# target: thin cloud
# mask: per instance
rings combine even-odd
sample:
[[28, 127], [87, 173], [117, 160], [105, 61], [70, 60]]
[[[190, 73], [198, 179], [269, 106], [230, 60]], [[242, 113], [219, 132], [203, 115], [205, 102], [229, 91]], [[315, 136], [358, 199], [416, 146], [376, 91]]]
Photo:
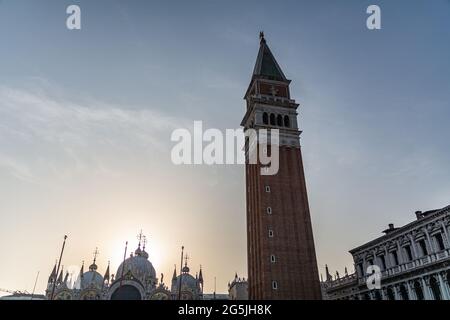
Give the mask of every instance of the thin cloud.
[[39, 88], [28, 89], [0, 86], [0, 170], [6, 171], [15, 177], [30, 182], [38, 172], [43, 170], [65, 175], [70, 175], [87, 169], [103, 173], [114, 173], [117, 168], [112, 168], [110, 159], [116, 157], [149, 157], [153, 154], [167, 150], [172, 130], [186, 125], [187, 121], [166, 115], [149, 108], [113, 105], [91, 99], [83, 102], [75, 102], [62, 96], [52, 96], [51, 90]]

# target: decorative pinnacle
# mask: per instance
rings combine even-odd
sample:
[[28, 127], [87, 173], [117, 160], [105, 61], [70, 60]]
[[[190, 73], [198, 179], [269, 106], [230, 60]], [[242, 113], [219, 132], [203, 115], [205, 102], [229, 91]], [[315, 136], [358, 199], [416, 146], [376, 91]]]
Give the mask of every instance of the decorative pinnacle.
[[143, 250], [145, 250], [147, 242], [147, 238], [144, 234], [142, 237]]
[[94, 265], [96, 263], [96, 259], [98, 255], [100, 252], [99, 252], [97, 247], [96, 246], [94, 253], [93, 251], [94, 256], [93, 263]]
[[137, 238], [139, 241], [139, 247], [141, 247], [141, 244], [143, 240], [145, 237], [143, 234], [143, 232], [141, 228], [139, 235], [138, 233]]

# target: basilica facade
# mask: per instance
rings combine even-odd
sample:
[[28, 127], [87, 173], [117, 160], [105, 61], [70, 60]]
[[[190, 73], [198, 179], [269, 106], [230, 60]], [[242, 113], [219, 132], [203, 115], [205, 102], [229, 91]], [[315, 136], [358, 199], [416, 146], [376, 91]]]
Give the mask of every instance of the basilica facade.
[[110, 274], [110, 265], [108, 265], [106, 271], [103, 275], [99, 273], [95, 255], [92, 263], [86, 272], [83, 264], [73, 285], [69, 279], [69, 273], [63, 270], [57, 271], [57, 266], [55, 265], [49, 277], [45, 296], [51, 300], [178, 300], [203, 300], [203, 278], [202, 269], [194, 276], [190, 274], [190, 269], [187, 264], [187, 258], [180, 274], [175, 268], [170, 284], [166, 285], [163, 274], [157, 279], [155, 268], [149, 260], [149, 256], [140, 242], [137, 249], [119, 265], [115, 274]]

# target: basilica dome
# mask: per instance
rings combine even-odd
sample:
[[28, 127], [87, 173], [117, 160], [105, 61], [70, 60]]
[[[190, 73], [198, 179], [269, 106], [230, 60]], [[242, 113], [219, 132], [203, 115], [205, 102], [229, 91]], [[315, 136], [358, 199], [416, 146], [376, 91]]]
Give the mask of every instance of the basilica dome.
[[174, 271], [174, 277], [172, 279], [172, 289], [171, 287], [172, 292], [176, 292], [179, 290], [180, 280], [180, 276], [181, 278], [181, 289], [184, 293], [188, 291], [192, 293], [198, 294], [200, 291], [200, 280], [190, 274], [189, 273], [190, 269], [186, 264], [182, 269], [182, 275], [175, 276], [176, 275], [176, 271]]
[[94, 263], [89, 267], [89, 271], [86, 272], [82, 274], [80, 281], [80, 285], [81, 289], [83, 289], [91, 287], [95, 287], [101, 289], [103, 285], [103, 279], [104, 279], [102, 275], [96, 271], [97, 267], [95, 263]]
[[126, 259], [124, 262], [122, 262], [117, 270], [116, 277], [118, 278], [123, 275], [126, 276], [129, 272], [134, 277], [138, 279], [142, 284], [146, 284], [150, 279], [155, 280], [156, 278], [156, 272], [152, 264], [148, 259], [148, 255], [145, 251], [138, 248], [135, 252], [135, 254]]
[[[193, 277], [192, 275], [188, 274], [183, 274], [181, 284], [182, 282], [182, 287], [186, 286], [188, 288], [192, 290], [196, 290], [198, 287], [198, 280]], [[181, 276], [178, 276], [177, 279], [177, 283], [179, 283], [179, 277]]]

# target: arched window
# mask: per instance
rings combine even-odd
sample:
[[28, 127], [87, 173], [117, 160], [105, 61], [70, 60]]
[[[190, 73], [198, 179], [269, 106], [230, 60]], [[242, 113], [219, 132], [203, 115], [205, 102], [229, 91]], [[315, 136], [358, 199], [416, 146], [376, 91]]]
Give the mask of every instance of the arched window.
[[289, 116], [285, 115], [284, 118], [284, 126], [286, 127], [290, 127], [290, 123]]
[[129, 285], [123, 285], [114, 291], [111, 297], [111, 300], [142, 300], [141, 294], [140, 293], [136, 287]]
[[435, 277], [431, 277], [430, 280], [430, 286], [433, 294], [434, 300], [442, 300], [440, 289], [438, 282]]
[[270, 125], [275, 125], [275, 116], [272, 112], [270, 115]]
[[420, 283], [418, 282], [420, 281], [416, 281], [414, 284], [414, 290], [418, 301], [419, 300], [424, 300], [424, 294]]
[[382, 296], [381, 295], [380, 290], [376, 290], [375, 293], [375, 300], [382, 300]]
[[282, 125], [283, 127], [283, 119], [281, 115], [278, 115], [277, 118], [277, 126], [281, 127]]
[[263, 114], [263, 124], [267, 125], [269, 123], [269, 119], [268, 114], [269, 113], [265, 112]]
[[406, 288], [405, 285], [401, 284], [400, 287], [400, 293], [402, 300], [409, 300], [409, 296]]
[[393, 291], [392, 287], [388, 287], [387, 290], [387, 296], [389, 300], [395, 300], [395, 295]]
[[437, 233], [434, 237], [436, 241], [439, 251], [441, 251], [445, 249], [445, 246], [442, 235], [441, 233]]

